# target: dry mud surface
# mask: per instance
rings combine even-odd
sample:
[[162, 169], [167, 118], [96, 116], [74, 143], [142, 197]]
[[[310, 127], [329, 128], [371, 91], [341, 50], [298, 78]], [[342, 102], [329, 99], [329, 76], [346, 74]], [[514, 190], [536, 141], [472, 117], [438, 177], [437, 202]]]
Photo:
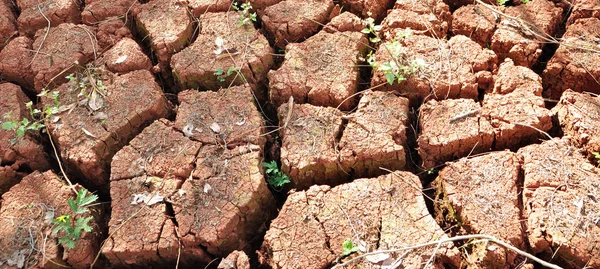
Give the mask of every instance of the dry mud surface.
[[[0, 269], [33, 268], [371, 268], [544, 268], [600, 268], [600, 18], [599, 0], [554, 1], [550, 0], [508, 1], [503, 5], [487, 0], [247, 0], [0, 0]], [[90, 227], [77, 232], [75, 247], [68, 247], [66, 230], [56, 230], [59, 218], [71, 224], [88, 217]], [[100, 196], [83, 214], [71, 201], [82, 188]]]

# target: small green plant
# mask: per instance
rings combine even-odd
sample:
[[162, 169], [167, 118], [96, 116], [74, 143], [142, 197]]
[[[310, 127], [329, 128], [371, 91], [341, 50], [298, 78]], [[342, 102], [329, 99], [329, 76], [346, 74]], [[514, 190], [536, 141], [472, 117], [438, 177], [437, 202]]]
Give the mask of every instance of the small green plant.
[[596, 160], [596, 164], [599, 165], [600, 165], [600, 153], [596, 152], [592, 152], [593, 155]]
[[73, 215], [69, 214], [58, 216], [52, 221], [56, 226], [53, 230], [53, 234], [56, 234], [62, 231], [63, 235], [59, 239], [59, 243], [64, 244], [70, 249], [74, 248], [75, 244], [81, 237], [82, 231], [88, 232], [92, 232], [92, 227], [87, 223], [94, 218], [92, 216], [86, 217], [81, 216], [89, 211], [88, 207], [98, 200], [98, 195], [93, 195], [87, 196], [88, 192], [84, 189], [80, 189], [75, 200], [71, 198], [68, 199], [68, 203]]
[[[378, 62], [372, 51], [368, 54], [367, 61], [372, 68], [384, 72], [387, 81], [391, 86], [395, 82], [400, 83], [405, 80], [407, 76], [416, 72], [420, 69], [425, 67], [426, 65], [423, 59], [415, 59], [411, 61], [406, 61], [403, 56], [405, 49], [400, 41], [395, 40], [390, 43], [383, 45], [385, 49], [391, 56], [391, 60], [386, 62]], [[397, 38], [401, 39], [411, 34], [408, 32]]]
[[343, 251], [343, 255], [346, 256], [358, 251], [359, 249], [359, 247], [354, 245], [351, 239], [347, 239], [342, 243]]
[[33, 108], [33, 102], [31, 101], [24, 103], [29, 112], [31, 120], [28, 118], [23, 118], [19, 120], [14, 120], [10, 112], [3, 115], [3, 121], [1, 125], [2, 129], [9, 131], [14, 131], [18, 137], [23, 137], [27, 131], [39, 131], [45, 127], [44, 121], [52, 115], [58, 113], [60, 104], [59, 97], [59, 92], [57, 91], [50, 92], [44, 89], [38, 96], [42, 97], [50, 94], [53, 104], [48, 106], [42, 111], [36, 108]]
[[372, 18], [368, 18], [363, 21], [363, 24], [367, 27], [360, 31], [365, 34], [370, 34], [374, 36], [369, 38], [369, 40], [373, 43], [377, 43], [381, 41], [381, 39], [379, 36], [379, 32], [382, 28], [382, 26], [380, 25], [375, 25], [374, 19]]
[[216, 72], [212, 73], [216, 76], [217, 76], [217, 80], [220, 82], [225, 82], [226, 79], [225, 78], [230, 76], [231, 75], [236, 72], [238, 72], [238, 69], [235, 67], [229, 67], [227, 71], [226, 72], [222, 69], [224, 68], [219, 68]]
[[266, 173], [268, 177], [268, 178], [267, 182], [272, 186], [276, 188], [280, 188], [287, 184], [291, 182], [290, 178], [284, 173], [280, 170], [276, 162], [275, 161], [272, 161], [268, 162], [264, 162], [263, 165], [266, 169]]
[[238, 22], [238, 26], [241, 26], [249, 24], [252, 22], [256, 22], [257, 20], [257, 16], [256, 12], [250, 12], [253, 8], [251, 4], [248, 2], [244, 2], [246, 3], [242, 3], [239, 7], [237, 5], [233, 5], [233, 7], [236, 11], [240, 11], [241, 12], [240, 17], [240, 21]]

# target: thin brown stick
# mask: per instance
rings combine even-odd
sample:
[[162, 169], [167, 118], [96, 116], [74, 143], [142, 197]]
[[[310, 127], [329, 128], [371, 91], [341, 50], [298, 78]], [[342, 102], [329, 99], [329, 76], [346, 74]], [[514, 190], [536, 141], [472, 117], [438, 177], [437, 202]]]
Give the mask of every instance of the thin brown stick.
[[26, 66], [30, 66], [33, 63], [42, 47], [49, 33], [49, 31], [51, 27], [51, 23], [50, 21], [42, 11], [40, 5], [38, 4], [37, 6], [40, 13], [44, 18], [47, 22], [47, 25], [45, 33], [38, 48], [37, 48], [36, 52], [33, 57], [29, 64]]
[[50, 132], [48, 128], [46, 128], [46, 132], [49, 139], [55, 155], [61, 172], [67, 182], [69, 186], [75, 194], [76, 196], [78, 193], [74, 186], [67, 175], [63, 168], [63, 166], [59, 155], [57, 151], [57, 149], [50, 134]]

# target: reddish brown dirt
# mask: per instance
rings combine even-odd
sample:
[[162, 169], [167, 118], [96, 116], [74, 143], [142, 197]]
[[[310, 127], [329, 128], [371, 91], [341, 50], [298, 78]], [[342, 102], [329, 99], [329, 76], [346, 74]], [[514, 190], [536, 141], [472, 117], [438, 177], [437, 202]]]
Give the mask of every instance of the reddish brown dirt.
[[[7, 131], [1, 128], [0, 133], [0, 195], [6, 191], [20, 180], [29, 171], [38, 170], [43, 171], [49, 169], [49, 164], [47, 160], [47, 155], [38, 141], [40, 135], [33, 132], [29, 132], [23, 137], [18, 137], [14, 131]], [[24, 104], [29, 100], [21, 90], [19, 86], [9, 83], [2, 83], [0, 87], [0, 114], [2, 122], [11, 120], [20, 121], [24, 118], [30, 119], [29, 112]], [[4, 116], [9, 114], [9, 118]]]
[[[459, 8], [452, 14], [452, 33], [456, 35], [463, 35], [469, 37], [483, 47], [488, 47], [491, 43], [491, 39], [496, 29], [497, 23], [499, 20], [494, 12], [481, 5], [474, 5], [470, 4]], [[499, 11], [503, 11], [504, 7], [498, 6]]]
[[283, 0], [251, 0], [247, 1], [250, 2], [253, 7], [253, 8], [260, 9], [264, 9], [264, 8], [278, 3], [282, 1]]
[[568, 90], [562, 94], [560, 101], [553, 110], [556, 114], [562, 131], [564, 135], [569, 136], [571, 140], [577, 147], [581, 148], [586, 152], [589, 157], [593, 156], [593, 152], [600, 152], [600, 120], [600, 98], [586, 93], [578, 93]]
[[232, 2], [231, 0], [187, 0], [188, 6], [192, 9], [194, 17], [199, 17], [204, 14], [210, 12], [223, 12], [233, 10], [230, 6], [231, 6]]
[[323, 31], [330, 33], [343, 32], [359, 32], [365, 28], [361, 19], [357, 16], [352, 13], [348, 12], [344, 12], [331, 19], [331, 20], [327, 25], [323, 27]]
[[82, 65], [93, 59], [97, 55], [98, 45], [93, 36], [94, 32], [92, 28], [84, 25], [78, 25], [67, 23], [49, 29], [47, 37], [42, 29], [35, 34], [35, 40], [32, 46], [33, 51], [39, 51], [31, 63], [31, 69], [36, 74], [34, 80], [35, 90], [39, 92], [44, 88], [54, 85], [57, 86], [67, 81], [64, 77], [64, 73], [68, 74], [75, 70], [76, 66], [73, 61], [76, 61]]
[[85, 7], [81, 14], [82, 22], [91, 25], [103, 21], [111, 17], [124, 17], [130, 15], [131, 10], [139, 5], [138, 1], [134, 0], [85, 0]]
[[101, 60], [99, 60], [99, 64], [104, 64], [108, 70], [114, 73], [122, 74], [137, 70], [151, 70], [153, 64], [140, 47], [133, 39], [126, 37], [117, 42], [113, 47], [104, 53]]
[[[435, 204], [440, 212], [437, 216], [442, 216], [442, 212], [446, 212], [446, 221], [451, 225], [457, 225], [461, 232], [472, 234], [485, 233], [496, 237], [521, 249], [525, 249], [524, 232], [522, 228], [520, 208], [518, 196], [521, 191], [518, 186], [519, 182], [520, 163], [515, 154], [508, 151], [501, 151], [488, 154], [470, 159], [464, 158], [445, 167], [439, 174], [437, 181], [437, 196], [443, 201]], [[485, 243], [473, 244], [466, 258], [470, 268], [513, 268], [522, 261], [514, 259], [518, 256], [514, 252], [508, 251], [502, 247]]]
[[[85, 96], [91, 96], [93, 90], [88, 88], [84, 95], [80, 97], [81, 89], [77, 86], [79, 81], [70, 82], [59, 87], [61, 107], [63, 111], [55, 116], [55, 121], [48, 126], [53, 138], [60, 150], [64, 163], [70, 171], [85, 179], [86, 184], [96, 187], [105, 188], [109, 177], [109, 166], [112, 156], [130, 139], [138, 133], [140, 129], [157, 119], [167, 115], [168, 106], [160, 88], [151, 73], [145, 70], [136, 71], [118, 76], [99, 70], [87, 70], [93, 74], [98, 74], [107, 91], [103, 95], [97, 92], [93, 103]], [[52, 101], [45, 97], [44, 105], [52, 105]], [[101, 101], [102, 106], [97, 107]]]
[[356, 177], [371, 177], [386, 173], [382, 168], [393, 170], [404, 169], [406, 162], [406, 131], [409, 121], [409, 108], [408, 99], [396, 96], [391, 93], [366, 91], [360, 100], [357, 111], [347, 116], [348, 123], [339, 142], [340, 156], [340, 163], [343, 170]]
[[11, 40], [0, 52], [0, 72], [4, 78], [8, 81], [18, 84], [23, 87], [29, 89], [33, 89], [33, 83], [35, 75], [31, 69], [29, 63], [31, 63], [34, 52], [32, 52], [32, 45], [33, 41], [27, 37], [22, 36]]
[[567, 26], [572, 24], [576, 22], [576, 20], [583, 18], [590, 18], [592, 17], [600, 19], [600, 9], [597, 8], [600, 4], [600, 1], [596, 0], [576, 0], [570, 2], [572, 6], [569, 6], [571, 12], [569, 17], [567, 21]]
[[334, 6], [333, 1], [329, 0], [285, 0], [267, 7], [263, 10], [260, 9], [258, 13], [265, 29], [269, 33], [269, 37], [273, 39], [276, 47], [283, 48], [289, 43], [298, 42], [313, 35], [321, 28], [320, 26], [326, 23]]
[[276, 107], [288, 101], [290, 96], [294, 97], [294, 103], [308, 103], [318, 106], [338, 107], [343, 110], [350, 110], [355, 104], [357, 100], [353, 97], [358, 88], [359, 72], [359, 58], [365, 54], [367, 40], [363, 34], [357, 32], [332, 34], [321, 32], [301, 43], [289, 44], [286, 49], [285, 59], [281, 68], [276, 71], [270, 71], [268, 75], [271, 101]]
[[498, 56], [502, 62], [505, 58], [510, 58], [514, 61], [516, 65], [531, 67], [536, 64], [542, 52], [544, 38], [555, 34], [562, 19], [562, 14], [563, 10], [552, 2], [547, 0], [533, 0], [524, 5], [512, 6], [505, 9], [505, 13], [512, 17], [502, 17], [497, 29], [492, 37], [491, 48]]
[[[266, 38], [255, 29], [253, 25], [249, 24], [238, 26], [239, 16], [236, 12], [224, 13], [207, 13], [200, 18], [201, 29], [198, 37], [195, 42], [185, 49], [173, 56], [171, 63], [174, 77], [182, 89], [195, 89], [199, 88], [211, 90], [217, 90], [221, 87], [225, 88], [231, 85], [239, 85], [247, 83], [254, 85], [263, 80], [273, 63], [273, 51]], [[224, 41], [220, 51], [216, 42], [219, 37]]]
[[[2, 207], [0, 211], [0, 238], [0, 267], [5, 268], [53, 268], [58, 265], [76, 268], [88, 268], [92, 262], [99, 249], [99, 239], [100, 234], [96, 232], [92, 233], [83, 232], [81, 239], [77, 241], [73, 249], [69, 249], [57, 242], [62, 233], [55, 235], [52, 231], [55, 225], [50, 222], [55, 217], [72, 213], [66, 201], [70, 199], [75, 199], [75, 194], [57, 175], [50, 171], [42, 173], [36, 171], [26, 177], [18, 184], [2, 195]], [[99, 231], [100, 213], [97, 209], [91, 207], [91, 212], [80, 216], [82, 218], [94, 215], [94, 218], [88, 223], [95, 231]], [[19, 260], [23, 261], [23, 265], [19, 266]]]
[[387, 9], [391, 7], [395, 0], [342, 0], [341, 3], [347, 11], [348, 10], [354, 13], [363, 18], [368, 18], [370, 17], [379, 20], [383, 18], [386, 14]]
[[600, 76], [600, 56], [596, 53], [591, 53], [588, 48], [596, 47], [596, 39], [600, 37], [600, 19], [593, 18], [581, 19], [569, 26], [566, 32], [563, 36], [564, 44], [560, 45], [554, 56], [550, 60], [543, 74], [543, 82], [549, 98], [558, 100], [563, 92], [567, 89], [571, 89], [578, 92], [586, 91], [596, 93], [600, 93], [600, 85], [597, 80]]
[[173, 54], [181, 50], [190, 40], [192, 36], [194, 28], [185, 5], [177, 0], [154, 0], [144, 4], [137, 6], [132, 10], [135, 17], [138, 29], [149, 43], [153, 52], [161, 63], [168, 64], [170, 59]]
[[240, 251], [234, 251], [222, 260], [219, 264], [217, 268], [220, 269], [250, 269], [250, 261], [248, 257], [244, 252]]
[[[368, 251], [387, 249], [416, 244], [447, 237], [427, 211], [418, 178], [410, 173], [397, 172], [376, 178], [359, 180], [333, 188], [326, 186], [314, 186], [306, 191], [291, 193], [276, 219], [272, 223], [265, 237], [260, 255], [262, 262], [274, 268], [328, 268], [342, 253], [342, 243], [348, 238], [356, 244], [360, 244]], [[442, 244], [431, 264], [433, 268], [441, 268], [445, 265], [456, 265], [458, 250], [451, 244]], [[435, 245], [409, 253], [404, 259], [402, 264], [406, 268], [415, 268], [428, 261], [430, 254], [423, 254], [433, 250]], [[365, 261], [361, 263], [350, 264], [349, 268], [370, 268], [378, 265]], [[400, 254], [395, 253], [390, 256], [393, 262]]]
[[193, 90], [189, 90], [179, 93], [178, 98], [180, 103], [175, 124], [175, 128], [184, 133], [184, 135], [204, 144], [214, 144], [223, 145], [229, 148], [249, 143], [263, 147], [266, 141], [265, 137], [260, 134], [264, 134], [264, 120], [254, 103], [254, 99], [252, 91], [248, 85], [236, 86], [215, 92], [200, 92]]
[[563, 260], [568, 268], [580, 268], [586, 266], [594, 268], [600, 266], [600, 246], [597, 240], [600, 229], [593, 218], [600, 213], [600, 205], [597, 199], [600, 186], [600, 171], [593, 165], [586, 161], [585, 157], [566, 139], [555, 139], [538, 145], [532, 145], [518, 150], [524, 172], [523, 215], [526, 220], [527, 234], [533, 253], [545, 253], [547, 257], [554, 257], [554, 260]]
[[[492, 73], [497, 67], [498, 62], [495, 54], [491, 51], [483, 48], [475, 42], [464, 36], [454, 36], [448, 41], [411, 33], [405, 30], [397, 30], [395, 36], [399, 36], [400, 32], [409, 35], [400, 41], [402, 48], [399, 54], [401, 61], [396, 65], [410, 66], [416, 61], [422, 62], [422, 66], [410, 74], [404, 74], [406, 80], [392, 85], [388, 84], [383, 71], [375, 68], [371, 82], [372, 87], [379, 85], [381, 90], [398, 91], [411, 100], [411, 104], [416, 105], [423, 99], [470, 98], [476, 99], [478, 95], [478, 88], [487, 88], [492, 80]], [[376, 60], [382, 63], [393, 61], [388, 48], [392, 47], [389, 41], [381, 44], [375, 55]], [[440, 57], [447, 59], [454, 59], [451, 61], [439, 61]]]
[[282, 139], [281, 156], [281, 170], [291, 177], [293, 188], [304, 189], [312, 185], [319, 184], [335, 185], [347, 181], [348, 175], [338, 167], [338, 158], [336, 149], [337, 139], [341, 134], [342, 122], [342, 114], [338, 109], [327, 107], [319, 107], [308, 104], [294, 104], [290, 113], [288, 104], [284, 104], [278, 108], [278, 114], [280, 125], [284, 128], [279, 131]]
[[105, 51], [113, 46], [118, 43], [121, 39], [125, 38], [129, 38], [133, 39], [132, 35], [129, 29], [125, 24], [124, 21], [116, 17], [112, 17], [105, 20], [101, 21], [97, 23], [96, 32], [96, 38], [100, 47], [99, 51]]
[[446, 37], [448, 31], [451, 27], [452, 15], [448, 6], [444, 2], [435, 0], [411, 1], [413, 0], [397, 0], [392, 10], [388, 14], [381, 24], [383, 27], [384, 36], [391, 41], [394, 37], [394, 33], [393, 29], [402, 28], [409, 28], [418, 33], [426, 34], [434, 37], [441, 38]]
[[522, 66], [515, 66], [513, 61], [507, 58], [500, 66], [497, 73], [494, 76], [494, 82], [493, 93], [504, 94], [516, 91], [531, 93], [537, 96], [541, 96], [543, 90], [541, 77], [530, 69]]
[[46, 1], [34, 1], [25, 6], [19, 4], [20, 10], [21, 12], [17, 20], [18, 27], [20, 33], [30, 36], [33, 36], [38, 30], [43, 29], [47, 30], [49, 20], [51, 26], [56, 26], [62, 23], [71, 23], [78, 24], [81, 20], [78, 1], [66, 0], [48, 0]]
[[18, 34], [17, 30], [16, 15], [14, 12], [14, 3], [10, 0], [1, 0], [0, 3], [0, 51], [14, 36], [15, 38]]

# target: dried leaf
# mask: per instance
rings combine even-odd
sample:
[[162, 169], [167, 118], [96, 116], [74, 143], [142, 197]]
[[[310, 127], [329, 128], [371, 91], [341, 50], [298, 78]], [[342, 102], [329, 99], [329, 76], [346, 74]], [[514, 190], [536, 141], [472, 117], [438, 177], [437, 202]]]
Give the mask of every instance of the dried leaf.
[[184, 190], [180, 189], [178, 191], [179, 196], [181, 197], [185, 195], [186, 193]]
[[212, 189], [212, 187], [207, 183], [206, 182], [203, 189], [204, 193], [207, 193], [211, 191]]
[[220, 125], [215, 122], [213, 122], [210, 126], [210, 128], [213, 132], [218, 133], [220, 133], [221, 129]]
[[368, 261], [372, 263], [377, 264], [390, 258], [390, 255], [385, 253], [380, 253], [378, 254], [370, 255], [365, 257]]
[[92, 111], [96, 111], [102, 108], [102, 107], [104, 103], [103, 97], [100, 94], [99, 95], [95, 89], [90, 96], [90, 98], [88, 104], [88, 105]]
[[184, 136], [189, 137], [193, 135], [194, 126], [190, 123], [188, 123], [183, 129]]
[[118, 64], [122, 63], [126, 60], [128, 56], [127, 55], [123, 55], [118, 58], [117, 59], [114, 63], [114, 64]]
[[240, 121], [235, 123], [236, 125], [241, 126], [245, 124], [246, 122], [246, 118], [245, 117]]
[[87, 135], [93, 138], [98, 138], [90, 132], [84, 128], [81, 128], [82, 131]]
[[143, 203], [149, 206], [159, 203], [164, 201], [164, 197], [158, 193], [151, 194], [145, 193], [141, 194], [133, 194], [133, 199], [131, 203], [133, 205], [141, 204]]
[[108, 119], [108, 115], [104, 112], [100, 112], [96, 113], [93, 117], [94, 120], [104, 120]]

